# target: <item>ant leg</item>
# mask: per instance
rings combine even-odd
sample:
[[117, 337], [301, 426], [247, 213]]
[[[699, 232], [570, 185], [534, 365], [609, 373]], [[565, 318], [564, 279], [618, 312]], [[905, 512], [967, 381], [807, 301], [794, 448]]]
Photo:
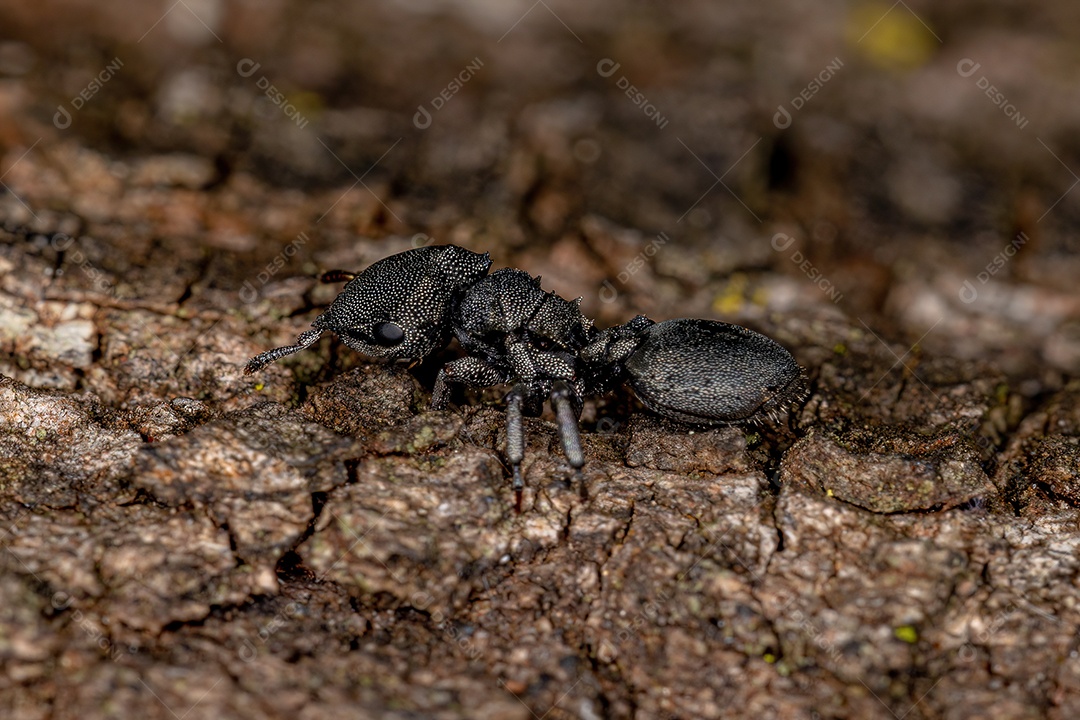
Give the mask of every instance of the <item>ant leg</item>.
[[575, 469], [575, 473], [579, 473], [584, 464], [584, 457], [581, 443], [576, 406], [578, 399], [576, 394], [566, 381], [561, 380], [554, 383], [550, 396], [552, 407], [556, 414], [558, 430], [565, 457], [571, 466]]
[[311, 345], [319, 338], [323, 331], [320, 327], [306, 331], [298, 336], [294, 345], [277, 348], [260, 354], [248, 361], [244, 369], [244, 374], [253, 374], [264, 367], [289, 354], [295, 353], [305, 349]]
[[524, 456], [524, 437], [522, 412], [523, 390], [520, 385], [515, 385], [506, 397], [506, 457], [512, 468], [513, 476], [513, 488], [517, 494], [523, 491], [523, 480], [521, 474], [520, 466]]
[[484, 361], [474, 357], [464, 357], [446, 364], [439, 372], [435, 382], [430, 407], [434, 410], [444, 409], [449, 398], [449, 388], [448, 384], [452, 382], [466, 385], [470, 387], [486, 387], [506, 382], [508, 378], [501, 372]]
[[320, 278], [320, 282], [327, 284], [350, 281], [355, 278], [357, 274], [349, 271], [341, 270], [331, 270], [322, 274]]
[[446, 378], [446, 372], [444, 368], [439, 370], [435, 383], [430, 404], [430, 409], [435, 410], [440, 410], [445, 408], [449, 397], [449, 389]]
[[[487, 387], [505, 382], [509, 379], [505, 374], [481, 359], [473, 357], [464, 357], [446, 364], [438, 373], [432, 395], [431, 408], [435, 410], [444, 408], [449, 398], [449, 383], [454, 382], [473, 387]], [[506, 431], [507, 435], [506, 456], [512, 468], [513, 476], [513, 487], [516, 492], [519, 511], [523, 486], [520, 466], [524, 456], [523, 408], [524, 392], [522, 385], [515, 385], [506, 397]]]

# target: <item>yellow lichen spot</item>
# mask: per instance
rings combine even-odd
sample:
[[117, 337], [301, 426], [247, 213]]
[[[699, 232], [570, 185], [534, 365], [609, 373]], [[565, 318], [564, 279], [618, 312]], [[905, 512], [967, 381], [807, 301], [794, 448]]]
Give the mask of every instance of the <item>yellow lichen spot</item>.
[[872, 62], [887, 69], [910, 70], [924, 65], [941, 42], [923, 19], [902, 3], [895, 4], [875, 1], [862, 3], [853, 8], [848, 20], [847, 34], [849, 43], [859, 49]]
[[[295, 106], [297, 112], [303, 115], [307, 115], [320, 112], [325, 108], [325, 103], [322, 96], [313, 92], [299, 92], [290, 95], [287, 101]], [[306, 123], [301, 124], [303, 119], [294, 116], [291, 118], [298, 126], [303, 127]]]
[[763, 656], [763, 660], [768, 663], [772, 664], [776, 662], [777, 658], [774, 654], [770, 653], [765, 653]]
[[254, 387], [255, 391], [262, 391], [265, 387], [263, 383], [259, 382], [260, 383], [256, 383]]
[[1005, 383], [1001, 383], [996, 387], [995, 392], [996, 399], [999, 405], [1003, 405], [1007, 404], [1009, 396], [1009, 386]]
[[826, 495], [829, 497], [834, 497], [834, 493], [832, 489], [827, 487], [826, 491]]
[[723, 314], [732, 314], [736, 312], [743, 306], [745, 293], [748, 283], [748, 277], [742, 273], [735, 273], [729, 279], [727, 284], [719, 295], [714, 299], [713, 308], [716, 312]]
[[842, 356], [847, 354], [848, 350], [847, 346], [842, 343], [837, 343], [833, 348], [833, 352], [838, 355]]
[[910, 625], [904, 625], [895, 628], [893, 633], [896, 638], [906, 643], [913, 644], [918, 641], [918, 634], [916, 629]]

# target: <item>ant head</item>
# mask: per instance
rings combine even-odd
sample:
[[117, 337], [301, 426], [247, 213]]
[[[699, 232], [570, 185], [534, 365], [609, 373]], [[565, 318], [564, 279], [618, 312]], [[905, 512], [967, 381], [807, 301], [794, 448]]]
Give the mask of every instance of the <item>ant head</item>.
[[449, 340], [453, 327], [451, 315], [454, 307], [463, 292], [487, 273], [491, 261], [487, 253], [478, 254], [454, 245], [423, 247], [391, 256], [373, 264], [352, 279], [324, 313], [315, 320], [313, 327], [337, 333], [346, 345], [368, 356], [384, 358], [422, 358], [445, 345]]

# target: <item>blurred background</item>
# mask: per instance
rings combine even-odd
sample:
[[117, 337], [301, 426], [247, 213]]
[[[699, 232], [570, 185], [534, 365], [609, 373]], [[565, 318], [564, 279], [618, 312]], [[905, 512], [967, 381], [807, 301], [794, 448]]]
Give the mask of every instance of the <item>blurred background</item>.
[[[311, 278], [331, 266], [356, 269], [394, 252], [429, 243], [456, 243], [543, 276], [545, 287], [574, 298], [604, 327], [635, 315], [715, 317], [768, 330], [812, 365], [815, 349], [836, 354], [859, 333], [909, 364], [921, 354], [990, 361], [1030, 398], [1054, 390], [1080, 367], [1080, 143], [1077, 139], [1080, 6], [1063, 2], [789, 2], [582, 3], [559, 0], [258, 1], [250, 0], [41, 0], [0, 7], [0, 226], [6, 251], [5, 371], [37, 385], [95, 387], [91, 370], [70, 377], [42, 362], [62, 339], [31, 337], [70, 309], [42, 307], [26, 317], [15, 298], [38, 292], [44, 272], [48, 297], [189, 314], [223, 312], [229, 333], [269, 315], [255, 351], [292, 336], [337, 289], [318, 289]], [[99, 343], [83, 360], [86, 369], [110, 346]]]

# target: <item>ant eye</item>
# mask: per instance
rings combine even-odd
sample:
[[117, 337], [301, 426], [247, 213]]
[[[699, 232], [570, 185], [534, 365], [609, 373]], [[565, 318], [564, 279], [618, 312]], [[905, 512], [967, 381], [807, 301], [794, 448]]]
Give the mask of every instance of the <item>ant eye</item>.
[[376, 324], [373, 329], [373, 338], [376, 344], [388, 347], [396, 345], [404, 339], [404, 330], [397, 324], [390, 322], [382, 322]]

